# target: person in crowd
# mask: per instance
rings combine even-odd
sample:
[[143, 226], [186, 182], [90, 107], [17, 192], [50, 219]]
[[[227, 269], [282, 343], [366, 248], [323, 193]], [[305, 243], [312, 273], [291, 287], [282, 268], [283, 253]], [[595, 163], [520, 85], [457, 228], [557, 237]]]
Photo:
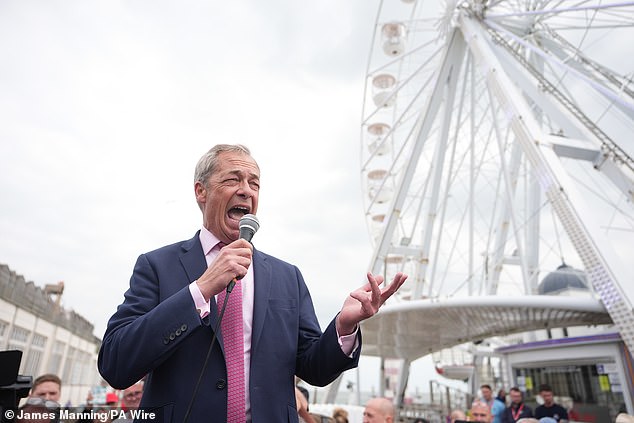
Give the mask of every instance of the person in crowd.
[[518, 387], [512, 387], [509, 391], [509, 395], [511, 403], [504, 411], [502, 415], [502, 423], [514, 423], [519, 421], [520, 419], [528, 417], [533, 417], [533, 413], [531, 408], [523, 402], [523, 394]]
[[[310, 404], [310, 395], [308, 389], [300, 384], [302, 381], [299, 377], [295, 377], [295, 385], [298, 390], [302, 393], [305, 398], [307, 403]], [[308, 405], [308, 408], [310, 408], [310, 405]]]
[[634, 416], [624, 412], [618, 414], [615, 420], [615, 423], [634, 423]]
[[142, 380], [137, 382], [131, 386], [125, 389], [123, 394], [122, 409], [125, 411], [129, 411], [138, 409], [140, 405], [141, 399], [143, 395], [144, 381]]
[[118, 407], [119, 403], [119, 397], [117, 393], [115, 392], [107, 392], [106, 394], [105, 405], [111, 409], [115, 409]]
[[395, 411], [393, 403], [389, 398], [377, 397], [369, 400], [366, 404], [363, 414], [363, 423], [393, 423], [395, 418]]
[[566, 409], [560, 405], [555, 403], [553, 391], [549, 384], [541, 384], [539, 390], [539, 394], [543, 400], [543, 404], [535, 408], [535, 417], [539, 419], [543, 417], [552, 417], [558, 422], [567, 422], [569, 418]]
[[454, 423], [460, 421], [466, 421], [466, 415], [463, 410], [456, 409], [451, 412], [449, 418], [449, 423]]
[[124, 413], [124, 417], [120, 417], [113, 421], [117, 423], [132, 422], [133, 418], [131, 411], [136, 410], [139, 408], [143, 393], [144, 381], [142, 380], [137, 382], [123, 391], [123, 395], [121, 403], [121, 408]]
[[312, 418], [308, 411], [308, 402], [302, 391], [296, 386], [295, 389], [296, 405], [300, 423], [312, 423]]
[[366, 284], [347, 295], [340, 310], [323, 333], [317, 319], [309, 291], [298, 268], [255, 249], [248, 240], [240, 238], [240, 222], [246, 214], [255, 215], [258, 209], [260, 185], [260, 168], [245, 146], [219, 144], [203, 155], [196, 166], [194, 180], [194, 195], [202, 214], [202, 227], [191, 239], [166, 246], [140, 256], [137, 260], [124, 301], [109, 320], [99, 353], [98, 367], [103, 377], [115, 388], [123, 389], [149, 372], [140, 407], [152, 407], [177, 422], [220, 422], [249, 421], [280, 422], [288, 419], [288, 404], [295, 404], [295, 374], [311, 385], [322, 386], [329, 384], [344, 371], [357, 366], [361, 348], [360, 322], [376, 314], [380, 307], [406, 281], [407, 275], [398, 272], [391, 282], [382, 288], [383, 276], [368, 273]]
[[113, 416], [111, 413], [111, 407], [104, 404], [94, 406], [92, 413], [93, 417], [91, 421], [88, 415], [86, 421], [93, 423], [109, 423], [113, 422]]
[[59, 403], [61, 395], [61, 388], [62, 384], [61, 380], [57, 375], [48, 373], [50, 374], [44, 374], [36, 378], [33, 382], [29, 397], [33, 398], [34, 397], [41, 398], [45, 400], [55, 401], [55, 402]]
[[[13, 421], [17, 423], [49, 423], [53, 421], [49, 416], [55, 411], [48, 408], [48, 407], [42, 404], [25, 404], [24, 406], [20, 407]], [[4, 419], [0, 419], [1, 421], [5, 421]]]
[[505, 404], [496, 398], [493, 397], [493, 392], [491, 386], [487, 384], [483, 384], [480, 388], [481, 393], [482, 397], [481, 401], [487, 404], [490, 410], [492, 417], [492, 423], [501, 423], [501, 416], [505, 408]]
[[52, 423], [59, 421], [59, 413], [62, 382], [57, 375], [48, 373], [39, 376], [32, 382], [32, 387], [24, 405], [18, 411], [16, 421], [22, 423], [37, 423], [41, 422]]
[[492, 421], [491, 409], [487, 403], [482, 401], [475, 401], [472, 405], [470, 412], [469, 420], [467, 421], [478, 422], [491, 423]]
[[504, 389], [500, 389], [497, 394], [496, 399], [506, 406], [506, 392]]
[[348, 417], [348, 412], [344, 409], [339, 407], [335, 407], [333, 411], [333, 415], [332, 416], [335, 423], [347, 423], [349, 422]]

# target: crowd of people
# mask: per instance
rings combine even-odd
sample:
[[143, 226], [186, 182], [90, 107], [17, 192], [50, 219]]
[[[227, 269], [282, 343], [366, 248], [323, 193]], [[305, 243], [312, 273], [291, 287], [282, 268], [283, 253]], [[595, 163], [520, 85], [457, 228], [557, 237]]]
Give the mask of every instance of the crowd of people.
[[[574, 411], [570, 410], [555, 402], [553, 390], [550, 385], [542, 384], [539, 388], [539, 395], [542, 401], [534, 410], [524, 402], [523, 392], [517, 387], [513, 387], [509, 390], [508, 399], [504, 390], [500, 390], [497, 396], [493, 397], [493, 391], [490, 385], [485, 384], [480, 387], [481, 397], [473, 403], [470, 409], [465, 412], [461, 410], [454, 410], [448, 418], [448, 423], [473, 422], [498, 423], [564, 423], [577, 420]], [[623, 420], [628, 415], [620, 414], [616, 421]]]
[[[458, 409], [452, 411], [447, 419], [448, 423], [480, 422], [487, 423], [566, 423], [574, 420], [565, 408], [554, 401], [553, 389], [547, 384], [540, 385], [539, 392], [542, 402], [534, 409], [525, 403], [522, 392], [517, 386], [510, 389], [508, 395], [508, 406], [506, 392], [501, 389], [495, 397], [491, 385], [485, 384], [480, 387], [481, 397], [472, 403], [471, 408], [465, 411]], [[81, 418], [73, 419], [77, 423], [121, 423], [133, 421], [132, 412], [139, 409], [145, 381], [141, 380], [121, 391], [107, 390], [102, 400], [97, 400], [92, 390], [87, 394], [86, 403], [73, 412]], [[20, 423], [60, 423], [62, 382], [59, 377], [53, 374], [44, 374], [34, 380], [29, 394], [17, 412], [15, 422]], [[363, 413], [363, 423], [394, 423], [399, 422], [393, 400], [377, 396], [366, 403]], [[312, 423], [317, 420], [309, 412], [309, 395], [307, 390], [300, 385], [296, 385], [296, 400], [298, 416], [301, 423]], [[349, 423], [348, 413], [345, 409], [337, 407], [327, 421], [335, 423]], [[615, 423], [634, 423], [634, 417], [626, 414], [619, 414]], [[412, 423], [429, 423], [424, 418], [417, 418]], [[104, 419], [105, 414], [116, 418]]]
[[487, 384], [480, 386], [481, 398], [475, 401], [470, 409], [465, 413], [458, 409], [450, 417], [450, 423], [457, 423], [463, 421], [494, 423], [514, 423], [518, 422], [527, 423], [533, 422], [546, 423], [567, 423], [570, 419], [568, 411], [560, 405], [554, 402], [554, 396], [552, 388], [548, 385], [544, 384], [539, 387], [539, 394], [544, 402], [534, 409], [524, 402], [523, 392], [517, 387], [513, 387], [509, 390], [507, 403], [506, 393], [501, 389], [494, 398], [492, 387]]
[[87, 393], [85, 404], [77, 407], [70, 407], [67, 403], [63, 412], [60, 402], [62, 387], [62, 381], [56, 374], [44, 374], [34, 380], [29, 394], [15, 414], [15, 423], [57, 423], [61, 421], [72, 421], [76, 423], [117, 423], [132, 422], [134, 410], [138, 411], [143, 393], [144, 381], [140, 380], [122, 391], [109, 390], [105, 391], [102, 399], [97, 399], [92, 390]]
[[[509, 390], [509, 401], [508, 405], [505, 391], [501, 389], [495, 397], [492, 387], [486, 383], [480, 387], [481, 397], [473, 402], [469, 410], [454, 409], [447, 418], [448, 423], [476, 422], [493, 423], [565, 423], [569, 421], [569, 416], [565, 408], [555, 402], [552, 388], [547, 385], [540, 385], [540, 393], [543, 403], [534, 409], [524, 403], [522, 391], [515, 386]], [[394, 405], [391, 400], [384, 398], [373, 398], [367, 402], [363, 415], [363, 423], [391, 423], [396, 421]], [[429, 423], [424, 418], [418, 418], [412, 423]]]

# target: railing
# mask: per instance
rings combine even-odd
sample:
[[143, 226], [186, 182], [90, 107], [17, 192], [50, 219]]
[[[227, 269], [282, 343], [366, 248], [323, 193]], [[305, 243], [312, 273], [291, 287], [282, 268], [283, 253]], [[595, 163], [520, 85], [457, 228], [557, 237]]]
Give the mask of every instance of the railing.
[[445, 422], [447, 417], [453, 410], [458, 409], [465, 410], [469, 408], [472, 401], [472, 395], [467, 392], [442, 383], [434, 380], [431, 380], [430, 385], [429, 402], [410, 404], [404, 404], [399, 410], [399, 416], [402, 422], [412, 422], [416, 418], [423, 418], [433, 423]]

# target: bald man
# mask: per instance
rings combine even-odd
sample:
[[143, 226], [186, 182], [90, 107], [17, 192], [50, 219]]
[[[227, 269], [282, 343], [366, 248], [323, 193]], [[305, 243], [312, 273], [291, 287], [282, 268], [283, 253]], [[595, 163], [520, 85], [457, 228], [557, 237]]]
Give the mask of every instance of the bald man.
[[386, 398], [371, 398], [366, 404], [363, 414], [363, 423], [393, 423], [395, 411], [392, 401]]
[[492, 418], [491, 411], [488, 405], [484, 402], [480, 401], [475, 401], [472, 405], [470, 412], [470, 421], [477, 422], [492, 423]]
[[451, 412], [449, 418], [450, 423], [454, 423], [464, 421], [466, 421], [466, 415], [462, 410], [456, 409]]

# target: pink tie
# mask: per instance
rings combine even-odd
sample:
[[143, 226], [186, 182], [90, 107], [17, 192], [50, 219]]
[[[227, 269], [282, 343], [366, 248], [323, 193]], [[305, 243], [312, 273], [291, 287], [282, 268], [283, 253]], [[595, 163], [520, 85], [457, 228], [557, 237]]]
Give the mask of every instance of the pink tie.
[[[226, 365], [227, 366], [228, 386], [227, 423], [244, 423], [246, 414], [245, 407], [244, 343], [243, 332], [242, 295], [241, 281], [237, 281], [229, 297], [225, 313], [222, 319], [221, 326], [221, 331], [223, 339]], [[217, 297], [218, 309], [220, 313], [227, 292], [224, 290]]]

